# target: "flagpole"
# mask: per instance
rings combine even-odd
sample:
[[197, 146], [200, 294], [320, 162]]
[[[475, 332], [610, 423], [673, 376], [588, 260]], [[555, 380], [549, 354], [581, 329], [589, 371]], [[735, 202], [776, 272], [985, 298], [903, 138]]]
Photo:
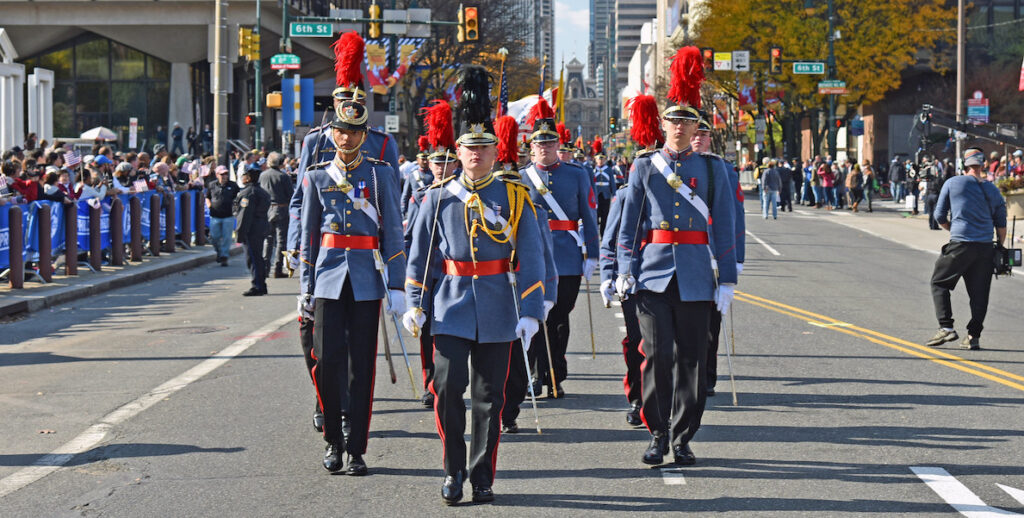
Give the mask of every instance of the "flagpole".
[[501, 60], [499, 78], [499, 91], [498, 100], [497, 117], [504, 115], [503, 111], [502, 100], [501, 101], [502, 94], [501, 90], [504, 83], [504, 69], [506, 58], [508, 51], [506, 48], [502, 47], [498, 51]]

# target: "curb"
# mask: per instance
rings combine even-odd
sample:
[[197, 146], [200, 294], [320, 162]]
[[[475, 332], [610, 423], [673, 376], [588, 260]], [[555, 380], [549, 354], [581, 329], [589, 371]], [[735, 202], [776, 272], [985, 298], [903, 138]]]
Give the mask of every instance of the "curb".
[[[137, 266], [128, 271], [124, 271], [88, 280], [76, 285], [59, 288], [47, 293], [35, 295], [11, 295], [0, 303], [0, 318], [19, 313], [33, 312], [68, 302], [154, 279], [214, 262], [216, 258], [216, 252], [211, 248], [199, 253], [184, 257], [180, 256], [141, 267]], [[230, 251], [231, 256], [240, 255], [243, 251], [243, 246], [233, 246]]]

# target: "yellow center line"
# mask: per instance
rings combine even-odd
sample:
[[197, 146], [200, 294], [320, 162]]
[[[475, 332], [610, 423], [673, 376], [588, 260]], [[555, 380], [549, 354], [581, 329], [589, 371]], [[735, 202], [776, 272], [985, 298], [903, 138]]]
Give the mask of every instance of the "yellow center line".
[[[1001, 378], [978, 369], [986, 370], [1010, 378], [1024, 381], [1024, 377], [972, 361], [966, 360], [954, 355], [928, 348], [881, 333], [788, 305], [746, 293], [737, 291], [736, 298], [741, 301], [805, 321], [813, 325], [859, 338], [903, 352], [910, 355], [933, 361], [942, 365], [990, 380], [1019, 390], [1024, 391], [1024, 384]], [[897, 344], [904, 344], [911, 347], [906, 347]]]

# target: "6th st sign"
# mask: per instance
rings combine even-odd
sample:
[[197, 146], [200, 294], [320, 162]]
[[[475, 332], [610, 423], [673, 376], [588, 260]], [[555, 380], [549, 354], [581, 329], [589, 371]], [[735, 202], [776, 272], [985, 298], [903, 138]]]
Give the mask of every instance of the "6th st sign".
[[299, 70], [301, 65], [301, 60], [299, 56], [292, 54], [277, 54], [272, 56], [270, 61], [272, 70]]

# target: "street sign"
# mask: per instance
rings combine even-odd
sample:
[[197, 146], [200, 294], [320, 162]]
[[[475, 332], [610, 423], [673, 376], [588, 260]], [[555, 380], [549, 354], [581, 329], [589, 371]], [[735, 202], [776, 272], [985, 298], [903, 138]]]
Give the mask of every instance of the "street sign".
[[[337, 19], [346, 19], [350, 20], [355, 19], [359, 19], [363, 17], [363, 12], [359, 9], [336, 9], [332, 8], [330, 11], [330, 17]], [[353, 31], [359, 32], [363, 30], [363, 25], [360, 21], [356, 23], [333, 23], [334, 32], [339, 33]]]
[[299, 56], [292, 54], [277, 54], [272, 56], [270, 61], [272, 70], [298, 70], [301, 64], [301, 60]]
[[793, 62], [793, 74], [825, 74], [825, 62]]
[[818, 83], [818, 93], [822, 95], [844, 95], [848, 93], [845, 81], [837, 80], [823, 80]]
[[714, 52], [714, 63], [713, 70], [718, 71], [727, 71], [732, 69], [732, 52]]
[[389, 133], [397, 133], [399, 130], [399, 115], [385, 115], [385, 131]]
[[732, 61], [733, 71], [742, 72], [750, 71], [750, 51], [732, 51]]
[[989, 99], [985, 98], [973, 98], [968, 100], [967, 115], [968, 123], [975, 124], [984, 124], [989, 122]]
[[333, 27], [331, 22], [323, 23], [295, 22], [289, 23], [289, 37], [333, 37]]
[[138, 119], [132, 116], [129, 120], [129, 139], [128, 148], [133, 149], [137, 147], [138, 123]]

